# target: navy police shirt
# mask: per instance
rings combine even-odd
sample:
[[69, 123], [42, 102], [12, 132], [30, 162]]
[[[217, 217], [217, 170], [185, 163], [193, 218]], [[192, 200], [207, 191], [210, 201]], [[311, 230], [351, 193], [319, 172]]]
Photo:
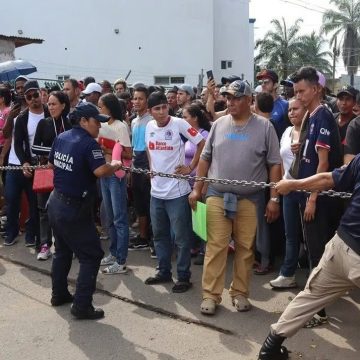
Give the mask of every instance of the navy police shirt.
[[308, 130], [301, 149], [302, 153], [301, 153], [298, 179], [305, 178], [316, 174], [319, 162], [318, 153], [317, 154], [318, 148], [323, 148], [329, 150], [329, 167], [327, 171], [331, 171], [335, 168], [341, 166], [342, 162], [340, 138], [338, 127], [332, 114], [325, 106], [321, 105], [310, 114], [308, 121]]
[[332, 175], [335, 185], [335, 190], [353, 193], [348, 206], [343, 216], [342, 216], [338, 230], [338, 233], [342, 240], [358, 254], [360, 255], [360, 155], [357, 155], [350, 163], [347, 167], [340, 168], [333, 171]]
[[85, 130], [79, 127], [74, 128], [61, 134], [55, 139], [49, 157], [49, 162], [54, 165], [54, 186], [56, 190], [68, 196], [80, 198], [86, 196], [87, 193], [93, 194], [96, 190], [96, 177], [93, 173], [94, 170], [106, 163], [101, 149], [99, 145], [91, 135]]

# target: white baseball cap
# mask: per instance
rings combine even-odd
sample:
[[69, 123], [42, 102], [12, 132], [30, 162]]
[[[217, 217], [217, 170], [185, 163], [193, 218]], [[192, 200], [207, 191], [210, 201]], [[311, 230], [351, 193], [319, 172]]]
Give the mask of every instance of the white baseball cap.
[[94, 92], [102, 93], [102, 88], [99, 84], [95, 83], [89, 83], [86, 87], [86, 88], [83, 92], [83, 94], [88, 95]]

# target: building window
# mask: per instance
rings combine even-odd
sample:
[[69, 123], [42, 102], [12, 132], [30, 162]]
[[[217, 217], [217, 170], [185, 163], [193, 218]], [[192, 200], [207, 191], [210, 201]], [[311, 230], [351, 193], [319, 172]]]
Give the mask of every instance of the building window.
[[183, 76], [154, 76], [154, 84], [157, 85], [162, 85], [179, 84], [183, 84], [185, 81], [185, 77]]
[[170, 77], [170, 83], [173, 84], [183, 84], [185, 81], [185, 77], [183, 76], [177, 76], [173, 77]]
[[167, 76], [155, 76], [154, 79], [154, 84], [159, 85], [169, 85], [169, 77]]
[[233, 61], [231, 60], [222, 60], [221, 63], [221, 69], [224, 70], [232, 68]]
[[57, 75], [56, 78], [57, 76], [57, 80], [64, 81], [68, 79], [70, 79], [70, 75]]

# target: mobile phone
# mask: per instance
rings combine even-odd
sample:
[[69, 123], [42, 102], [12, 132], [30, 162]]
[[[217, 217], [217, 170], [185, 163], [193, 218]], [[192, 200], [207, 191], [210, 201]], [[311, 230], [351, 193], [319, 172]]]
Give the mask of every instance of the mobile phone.
[[206, 72], [208, 80], [213, 79], [214, 79], [213, 72], [214, 71], [210, 70]]

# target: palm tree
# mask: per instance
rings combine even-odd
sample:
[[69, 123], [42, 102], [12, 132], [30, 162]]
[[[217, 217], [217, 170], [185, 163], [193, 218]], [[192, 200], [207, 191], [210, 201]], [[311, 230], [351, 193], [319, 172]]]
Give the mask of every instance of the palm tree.
[[351, 85], [354, 85], [354, 76], [357, 72], [360, 62], [360, 32], [360, 1], [356, 0], [330, 0], [330, 4], [334, 4], [338, 10], [329, 10], [324, 13], [322, 30], [327, 34], [332, 32], [332, 37], [330, 43], [332, 45], [337, 37], [341, 36], [342, 54], [344, 64], [350, 77]]
[[297, 67], [304, 66], [312, 66], [321, 72], [325, 74], [332, 74], [332, 66], [329, 60], [332, 56], [331, 52], [327, 50], [325, 52], [324, 48], [327, 47], [328, 49], [328, 41], [323, 38], [322, 36], [317, 34], [313, 31], [310, 35], [306, 35], [301, 37], [302, 47], [297, 55], [298, 55], [298, 62]]
[[255, 48], [259, 50], [258, 54], [255, 58], [255, 62], [265, 61], [267, 65], [266, 68], [271, 68], [276, 70], [282, 78], [286, 78], [293, 71], [294, 64], [296, 61], [297, 55], [300, 51], [301, 47], [301, 39], [298, 33], [300, 29], [300, 26], [303, 20], [298, 18], [293, 25], [289, 27], [287, 25], [284, 18], [280, 19], [282, 20], [274, 19], [270, 22], [273, 26], [273, 30], [268, 31], [265, 35], [263, 39], [256, 41]]

